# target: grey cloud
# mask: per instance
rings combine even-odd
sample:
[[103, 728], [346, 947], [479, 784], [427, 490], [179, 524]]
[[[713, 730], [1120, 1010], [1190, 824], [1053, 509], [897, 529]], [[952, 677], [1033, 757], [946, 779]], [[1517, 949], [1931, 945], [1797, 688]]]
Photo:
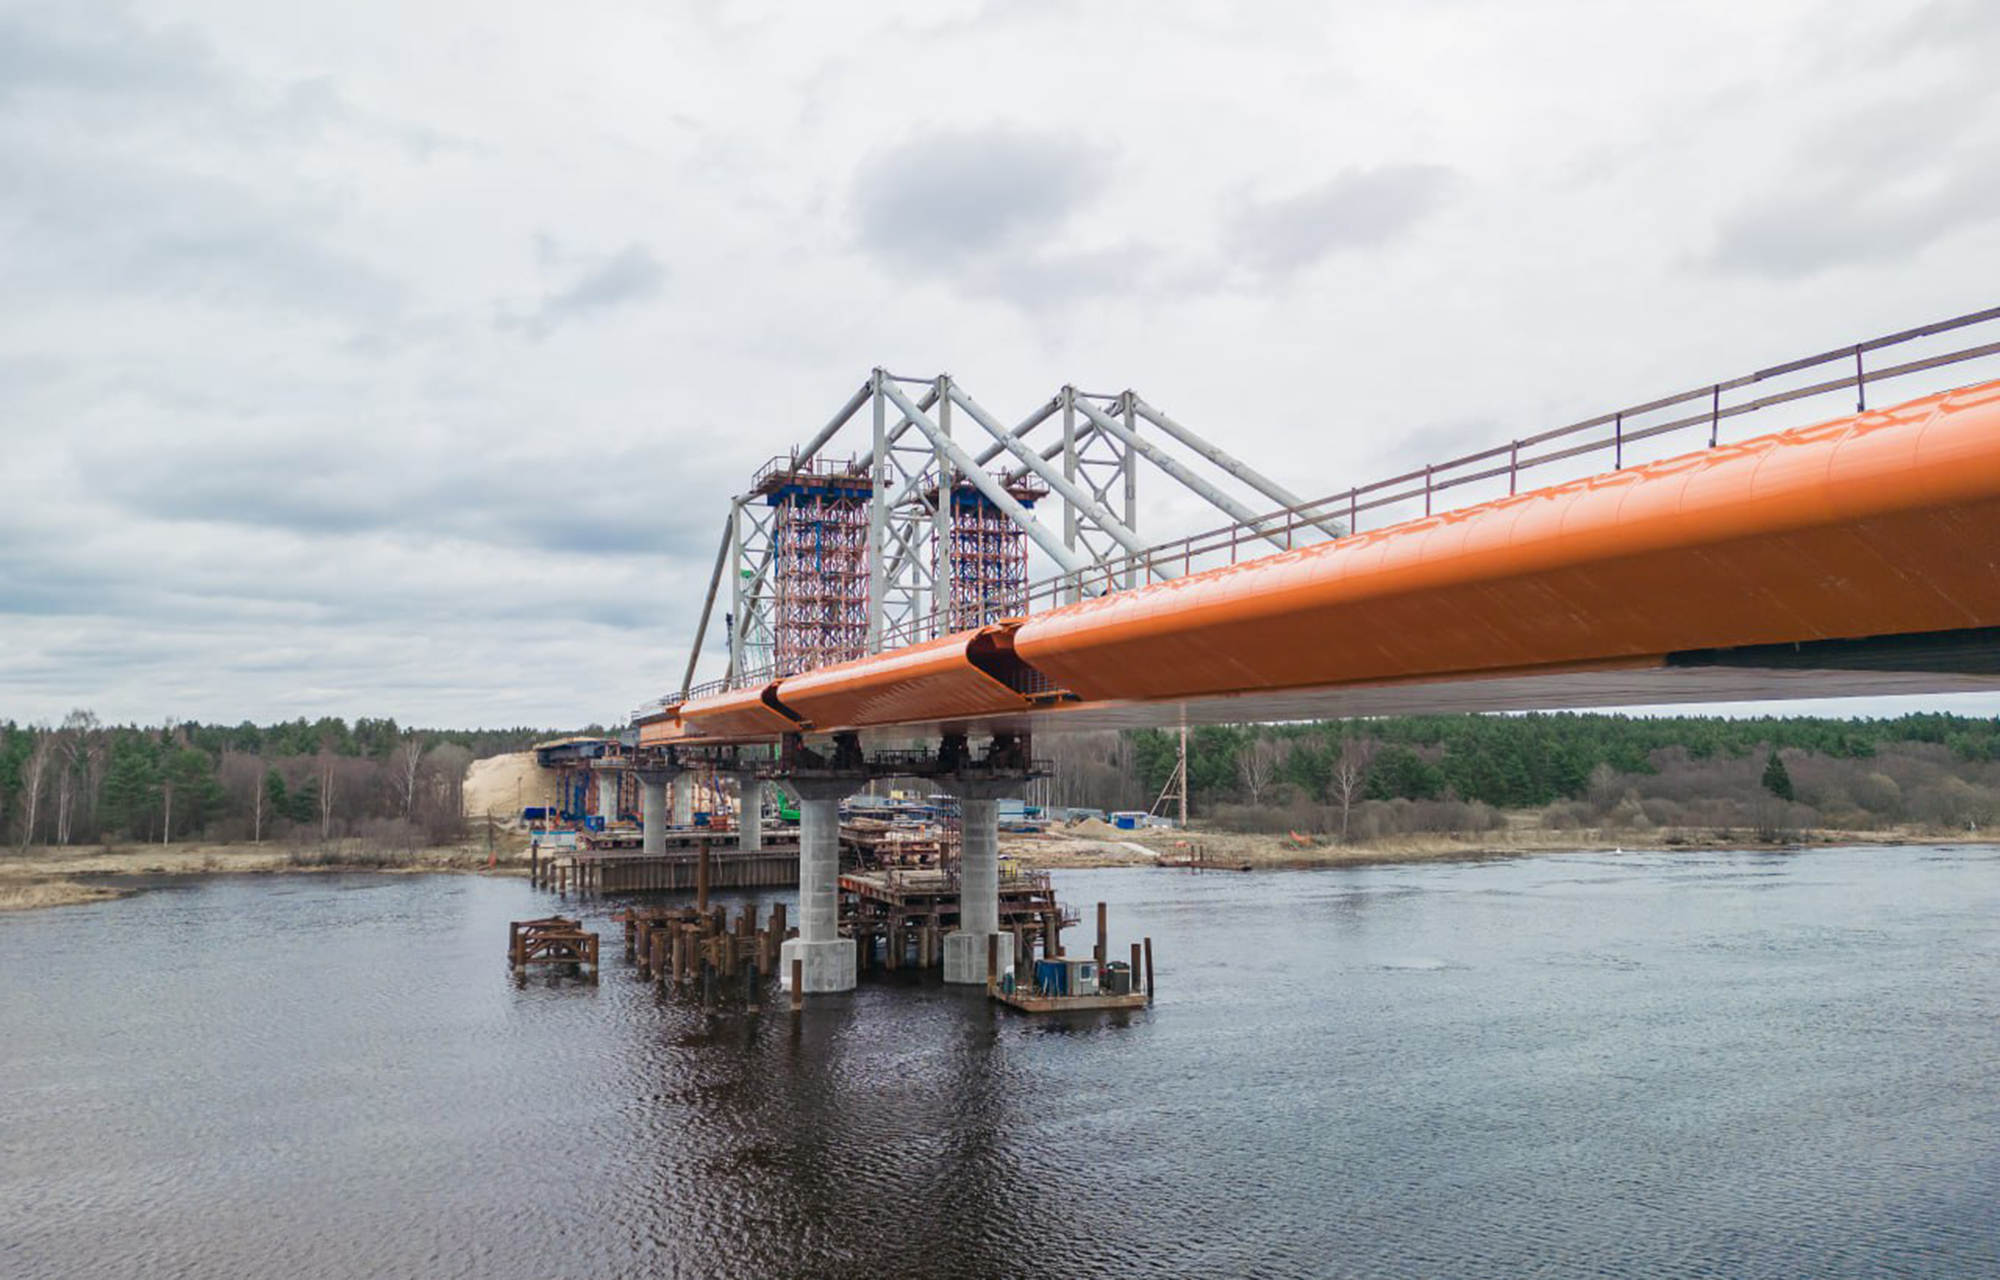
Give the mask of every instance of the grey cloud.
[[[564, 324], [642, 302], [660, 295], [667, 272], [645, 245], [635, 242], [580, 271], [567, 285], [544, 296], [538, 304], [524, 311], [503, 306], [496, 310], [494, 322], [499, 329], [523, 333], [538, 341]], [[546, 236], [536, 237], [537, 256], [545, 265], [561, 260], [560, 252]]]
[[0, 138], [0, 223], [20, 238], [30, 238], [40, 252], [16, 258], [7, 275], [48, 288], [83, 285], [105, 292], [205, 301], [228, 306], [273, 306], [310, 313], [378, 314], [395, 305], [400, 290], [390, 279], [310, 234], [327, 223], [326, 213], [308, 201], [283, 202], [253, 185], [106, 157], [86, 159]]
[[1067, 133], [991, 126], [931, 132], [870, 156], [853, 179], [852, 209], [859, 245], [878, 260], [898, 270], [917, 270], [970, 296], [997, 299], [1025, 308], [1050, 308], [1092, 297], [1125, 297], [1154, 288], [1165, 257], [1154, 247], [1132, 241], [1081, 246], [1068, 242], [1071, 225], [1103, 191], [1115, 161], [1114, 153]]
[[[603, 556], [687, 556], [696, 562], [710, 552], [712, 512], [689, 504], [660, 504], [654, 498], [670, 481], [687, 482], [698, 473], [660, 449], [586, 442], [568, 436], [550, 448], [515, 456], [485, 455], [462, 439], [419, 440], [414, 433], [346, 431], [332, 425], [295, 424], [280, 436], [248, 431], [198, 440], [183, 433], [82, 443], [76, 451], [90, 472], [96, 492], [132, 516], [310, 536], [350, 536], [378, 533], [552, 553]], [[590, 496], [548, 501], [551, 479], [566, 476], [582, 482], [601, 475], [623, 481], [592, 489]]]
[[1886, 184], [1878, 189], [1848, 188], [1836, 194], [1825, 190], [1784, 192], [1729, 215], [1720, 226], [1708, 264], [1719, 271], [1786, 280], [1845, 265], [1906, 260], [1931, 243], [1960, 228], [2000, 217], [2000, 170], [1966, 171], [1914, 191], [1900, 184]]
[[951, 269], [968, 258], [1006, 250], [1035, 249], [1103, 187], [1111, 158], [1104, 152], [1071, 135], [992, 127], [974, 130], [948, 130], [921, 136], [870, 157], [855, 176], [854, 213], [862, 245], [884, 258], [919, 267]]
[[[1987, 92], [1983, 79], [1956, 84], [1937, 84], [1924, 94], [1844, 116], [1803, 141], [1793, 164], [1777, 169], [1764, 193], [1724, 216], [1705, 263], [1718, 272], [1790, 280], [1842, 265], [1906, 261], [1930, 244], [1962, 228], [2000, 218], [2000, 168], [1990, 163], [1991, 129], [1980, 128]], [[1958, 120], [1956, 129], [1939, 129], [1939, 120]]]
[[1244, 201], [1228, 219], [1227, 240], [1234, 257], [1262, 272], [1273, 274], [1307, 267], [1338, 251], [1377, 248], [1402, 237], [1439, 207], [1456, 178], [1452, 170], [1434, 164], [1406, 163], [1348, 170], [1315, 188], [1285, 197]]
[[34, 92], [110, 94], [121, 96], [194, 93], [211, 90], [221, 82], [215, 59], [207, 43], [187, 27], [152, 28], [136, 22], [119, 8], [97, 4], [76, 3], [50, 7], [32, 25], [18, 16], [0, 15], [0, 103]]

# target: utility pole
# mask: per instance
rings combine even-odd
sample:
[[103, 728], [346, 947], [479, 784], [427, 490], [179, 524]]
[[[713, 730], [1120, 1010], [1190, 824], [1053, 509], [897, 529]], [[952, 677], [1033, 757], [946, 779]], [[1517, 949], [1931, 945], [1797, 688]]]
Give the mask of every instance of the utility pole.
[[1187, 829], [1188, 817], [1188, 764], [1187, 755], [1188, 733], [1187, 727], [1184, 723], [1179, 729], [1178, 758], [1178, 776], [1180, 780], [1179, 801], [1179, 824], [1182, 830]]
[[1188, 775], [1187, 752], [1188, 731], [1184, 724], [1179, 730], [1176, 765], [1169, 778], [1149, 812], [1156, 815], [1171, 798], [1178, 801], [1178, 815], [1180, 827], [1185, 830], [1188, 819]]

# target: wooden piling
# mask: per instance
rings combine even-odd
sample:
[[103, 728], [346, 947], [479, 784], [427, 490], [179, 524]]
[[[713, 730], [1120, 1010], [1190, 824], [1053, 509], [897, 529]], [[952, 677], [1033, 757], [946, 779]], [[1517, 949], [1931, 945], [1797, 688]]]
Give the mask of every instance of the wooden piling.
[[1153, 998], [1155, 989], [1154, 982], [1154, 968], [1151, 938], [1147, 937], [1143, 942], [1143, 949], [1145, 972], [1145, 991], [1149, 1003]]
[[1096, 905], [1096, 914], [1097, 930], [1094, 957], [1100, 970], [1108, 958], [1108, 908], [1105, 902], [1100, 901]]
[[791, 964], [791, 988], [790, 997], [791, 1009], [795, 1014], [803, 1009], [803, 960], [795, 957]]
[[1131, 957], [1130, 964], [1131, 980], [1135, 989], [1137, 989], [1142, 973], [1141, 963], [1142, 959], [1142, 947], [1140, 943], [1134, 941], [1131, 945]]
[[998, 933], [987, 934], [988, 941], [987, 954], [987, 986], [989, 993], [997, 987], [999, 978], [999, 960]]
[[710, 839], [702, 836], [697, 844], [696, 888], [696, 908], [699, 913], [706, 913], [709, 909], [710, 865]]

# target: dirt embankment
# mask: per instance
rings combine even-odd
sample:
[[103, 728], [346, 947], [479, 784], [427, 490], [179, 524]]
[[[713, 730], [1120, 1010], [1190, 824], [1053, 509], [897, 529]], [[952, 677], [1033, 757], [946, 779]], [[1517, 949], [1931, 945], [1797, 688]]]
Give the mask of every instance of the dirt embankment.
[[528, 806], [548, 806], [556, 803], [556, 774], [538, 765], [534, 752], [528, 751], [488, 757], [474, 761], [468, 769], [463, 786], [463, 814], [468, 818], [496, 817], [505, 820], [518, 820], [522, 808]]

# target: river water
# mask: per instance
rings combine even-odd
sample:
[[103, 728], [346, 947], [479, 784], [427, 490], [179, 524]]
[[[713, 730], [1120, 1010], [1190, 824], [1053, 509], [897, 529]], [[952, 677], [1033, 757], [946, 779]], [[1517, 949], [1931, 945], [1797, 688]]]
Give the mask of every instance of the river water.
[[1969, 1277], [2000, 1271], [2000, 849], [1900, 849], [1606, 856], [1252, 875], [1113, 870], [1058, 875], [1067, 902], [1110, 902], [1114, 953], [1142, 934], [1155, 939], [1160, 997], [1150, 1011], [1032, 1020], [910, 974], [870, 977], [855, 995], [814, 999], [803, 1017], [662, 999], [607, 948], [602, 983], [509, 979], [505, 921], [547, 913], [552, 900], [517, 881], [473, 877], [295, 876], [187, 881], [125, 900], [0, 918], [0, 1275], [39, 1276], [1294, 1276]]

